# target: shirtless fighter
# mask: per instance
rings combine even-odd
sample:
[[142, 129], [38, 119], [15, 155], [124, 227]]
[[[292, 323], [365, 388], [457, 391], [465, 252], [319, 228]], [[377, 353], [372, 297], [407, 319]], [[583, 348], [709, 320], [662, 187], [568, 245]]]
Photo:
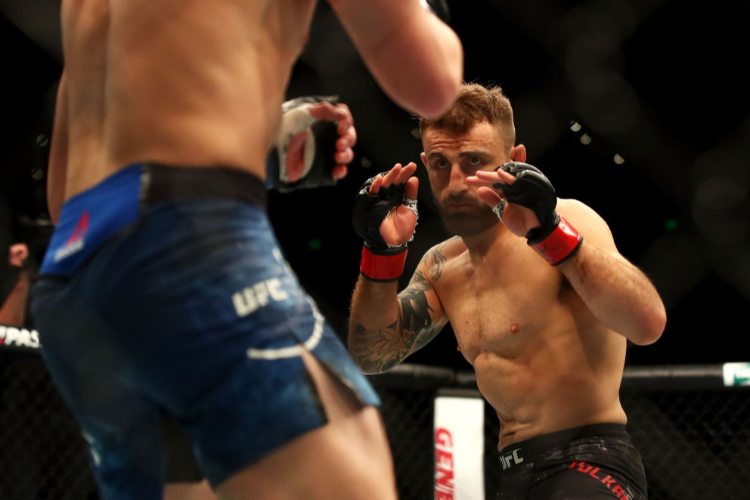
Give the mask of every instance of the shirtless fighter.
[[452, 325], [461, 352], [475, 369], [479, 391], [496, 410], [501, 423], [499, 446], [503, 456], [500, 499], [646, 499], [646, 480], [639, 454], [628, 437], [625, 414], [618, 398], [628, 340], [641, 346], [656, 342], [665, 328], [666, 314], [660, 297], [646, 276], [618, 253], [607, 224], [591, 208], [573, 199], [558, 199], [548, 179], [536, 168], [527, 164], [524, 145], [516, 145], [512, 108], [499, 88], [465, 85], [453, 107], [439, 119], [421, 119], [423, 158], [435, 200], [447, 229], [458, 236], [433, 247], [421, 260], [408, 286], [398, 294], [396, 281], [403, 271], [407, 242], [413, 237], [416, 221], [414, 208], [418, 187], [414, 162], [368, 180], [358, 195], [353, 219], [357, 233], [365, 239], [360, 277], [352, 300], [349, 340], [349, 351], [366, 374], [387, 371], [433, 339], [448, 321]]
[[[336, 96], [321, 97], [303, 97], [290, 100], [282, 104], [282, 115], [277, 137], [266, 160], [267, 174], [266, 187], [284, 192], [334, 184], [348, 173], [347, 166], [354, 157], [352, 148], [356, 142], [356, 132], [352, 115], [346, 104], [336, 102]], [[196, 462], [189, 438], [168, 415], [163, 415], [161, 433], [163, 440], [166, 466], [164, 476], [165, 485], [164, 500], [216, 500], [215, 495]], [[47, 189], [48, 210], [53, 224], [57, 224], [64, 199], [65, 179], [60, 177], [57, 167], [65, 164], [67, 126], [57, 121], [49, 162], [53, 168], [49, 170]], [[21, 284], [30, 282], [27, 274], [24, 282], [22, 278], [0, 310], [0, 324], [22, 326], [23, 316], [12, 322], [10, 314], [24, 314], [27, 294]], [[24, 257], [18, 253], [23, 249], [19, 244], [11, 247], [10, 265], [22, 266], [14, 261]], [[66, 116], [65, 98], [61, 96], [57, 116]]]
[[[50, 165], [51, 173], [65, 179], [62, 210], [34, 290], [32, 308], [41, 337], [45, 362], [90, 445], [94, 474], [104, 500], [162, 498], [164, 459], [159, 417], [164, 412], [186, 429], [202, 472], [222, 499], [268, 498], [373, 499], [396, 498], [389, 451], [377, 410], [378, 398], [284, 262], [265, 213], [265, 157], [276, 136], [281, 108], [291, 69], [304, 44], [316, 2], [312, 0], [62, 0], [62, 28], [65, 65], [53, 140], [64, 140], [64, 164]], [[437, 118], [453, 102], [462, 76], [462, 50], [456, 34], [414, 0], [329, 1], [377, 81], [394, 101], [410, 111]], [[417, 68], [420, 79], [402, 77]]]

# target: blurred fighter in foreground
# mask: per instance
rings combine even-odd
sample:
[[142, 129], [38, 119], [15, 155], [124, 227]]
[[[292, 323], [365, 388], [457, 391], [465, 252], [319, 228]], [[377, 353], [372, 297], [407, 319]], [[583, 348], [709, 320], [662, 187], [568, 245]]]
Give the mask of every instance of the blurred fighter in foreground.
[[[59, 91], [49, 176], [51, 186], [63, 178], [62, 210], [33, 294], [33, 310], [46, 364], [89, 443], [95, 476], [104, 499], [161, 499], [164, 479], [164, 452], [160, 421], [164, 413], [187, 431], [199, 465], [220, 498], [395, 499], [395, 484], [390, 455], [377, 408], [378, 398], [316, 308], [287, 269], [265, 214], [265, 156], [278, 137], [279, 112], [293, 64], [305, 43], [315, 0], [62, 0], [62, 27], [65, 68]], [[435, 118], [451, 105], [462, 78], [462, 49], [454, 32], [415, 0], [329, 1], [377, 81], [394, 101], [410, 111]], [[275, 185], [295, 184], [314, 172], [288, 171], [283, 143]], [[343, 130], [338, 161], [343, 165], [354, 137]]]

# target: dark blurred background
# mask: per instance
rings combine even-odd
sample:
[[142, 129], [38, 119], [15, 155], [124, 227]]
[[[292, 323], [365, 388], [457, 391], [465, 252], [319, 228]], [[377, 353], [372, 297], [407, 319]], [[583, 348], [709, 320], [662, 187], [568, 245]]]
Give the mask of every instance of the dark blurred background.
[[[748, 360], [750, 355], [741, 348], [750, 299], [750, 79], [747, 75], [749, 1], [717, 0], [708, 5], [674, 0], [507, 1], [493, 0], [448, 0], [452, 25], [465, 45], [465, 81], [501, 85], [514, 107], [518, 141], [527, 145], [528, 161], [546, 172], [561, 197], [580, 199], [607, 220], [621, 253], [651, 277], [667, 306], [668, 322], [664, 336], [653, 346], [631, 348], [627, 359], [631, 365], [705, 363]], [[336, 187], [288, 194], [270, 193], [269, 208], [281, 245], [301, 281], [341, 336], [345, 336], [349, 301], [357, 277], [362, 243], [354, 233], [349, 216], [354, 195], [363, 181], [399, 162], [417, 161], [421, 149], [414, 118], [391, 103], [372, 80], [326, 3], [320, 4], [308, 46], [294, 69], [288, 95], [336, 94], [351, 107], [360, 137], [350, 175]], [[0, 0], [0, 212], [11, 211], [3, 229], [41, 258], [50, 229], [44, 193], [56, 87], [62, 69], [59, 26], [59, 0]], [[420, 219], [402, 283], [404, 286], [425, 250], [448, 237], [435, 210], [424, 170], [420, 170]], [[413, 362], [467, 369], [449, 326], [432, 343], [409, 359]]]

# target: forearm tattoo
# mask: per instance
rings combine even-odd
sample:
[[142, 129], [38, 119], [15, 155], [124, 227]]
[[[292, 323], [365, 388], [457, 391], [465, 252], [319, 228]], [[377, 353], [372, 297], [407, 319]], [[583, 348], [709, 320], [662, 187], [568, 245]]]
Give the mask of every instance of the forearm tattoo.
[[[433, 323], [431, 315], [434, 311], [428, 302], [426, 292], [433, 289], [418, 267], [408, 286], [398, 296], [401, 312], [399, 320], [383, 328], [369, 329], [361, 324], [354, 324], [355, 346], [354, 355], [362, 368], [369, 372], [383, 372], [395, 366], [405, 359], [410, 353], [421, 348], [433, 339], [444, 326], [444, 322]], [[433, 262], [431, 269], [431, 278], [440, 279], [446, 259], [440, 252], [441, 246], [432, 252]], [[421, 264], [426, 264], [427, 254]]]
[[368, 329], [362, 324], [354, 324], [355, 346], [353, 354], [359, 364], [367, 373], [379, 373], [387, 370], [397, 365], [405, 358], [409, 351], [405, 337], [399, 334], [397, 321], [383, 328]]

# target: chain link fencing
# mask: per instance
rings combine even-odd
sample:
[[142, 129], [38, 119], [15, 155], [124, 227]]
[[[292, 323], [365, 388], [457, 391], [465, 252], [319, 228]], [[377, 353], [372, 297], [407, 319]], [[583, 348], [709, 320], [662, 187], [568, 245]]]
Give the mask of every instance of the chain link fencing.
[[[650, 500], [663, 500], [749, 498], [747, 483], [750, 473], [750, 392], [747, 387], [723, 387], [720, 367], [645, 368], [627, 368], [620, 398], [629, 418], [628, 428], [634, 443], [642, 455], [648, 479]], [[0, 350], [0, 500], [99, 500], [90, 470], [86, 444], [50, 379], [38, 354]], [[434, 399], [439, 389], [455, 387], [475, 388], [474, 375], [441, 368], [403, 365], [387, 374], [369, 377], [383, 400], [382, 412], [394, 460], [400, 500], [431, 500], [434, 494], [434, 445], [433, 441]], [[485, 490], [487, 500], [494, 499], [498, 489], [499, 455], [496, 448], [499, 424], [494, 410], [485, 403]]]

